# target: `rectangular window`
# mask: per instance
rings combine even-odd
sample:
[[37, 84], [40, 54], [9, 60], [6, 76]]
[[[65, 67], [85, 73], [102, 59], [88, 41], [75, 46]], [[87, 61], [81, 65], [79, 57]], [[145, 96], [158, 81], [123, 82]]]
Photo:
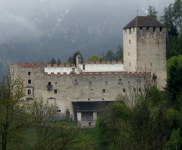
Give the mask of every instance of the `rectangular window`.
[[57, 90], [54, 90], [54, 94], [57, 94]]
[[125, 92], [125, 89], [123, 89], [123, 92]]
[[93, 112], [81, 112], [81, 117], [82, 121], [92, 121], [93, 119]]
[[105, 93], [105, 89], [103, 89], [103, 93]]
[[141, 92], [141, 88], [139, 88], [139, 92]]
[[134, 87], [133, 92], [135, 92], [136, 91]]
[[28, 90], [28, 94], [31, 94], [31, 90]]
[[130, 52], [128, 52], [128, 56], [130, 56]]
[[152, 62], [150, 65], [152, 66]]
[[104, 98], [101, 99], [104, 100]]
[[89, 85], [93, 84], [91, 83], [93, 82], [89, 82]]
[[155, 27], [153, 27], [153, 32], [155, 32]]
[[77, 83], [77, 79], [75, 79], [75, 85], [79, 84]]
[[51, 85], [51, 82], [48, 82], [48, 85]]
[[149, 27], [147, 27], [147, 32], [149, 32]]
[[129, 44], [131, 44], [131, 40], [129, 40]]
[[140, 27], [140, 33], [142, 31], [142, 27]]
[[57, 82], [54, 83], [57, 84]]
[[131, 67], [131, 63], [129, 63], [129, 67]]
[[130, 81], [127, 82], [130, 83]]
[[162, 27], [160, 27], [160, 32], [162, 32]]
[[119, 83], [121, 83], [121, 79], [119, 79]]
[[94, 92], [92, 88], [91, 90], [91, 94], [95, 93]]
[[131, 34], [131, 28], [129, 28], [129, 34]]
[[61, 112], [61, 110], [57, 110], [57, 112]]

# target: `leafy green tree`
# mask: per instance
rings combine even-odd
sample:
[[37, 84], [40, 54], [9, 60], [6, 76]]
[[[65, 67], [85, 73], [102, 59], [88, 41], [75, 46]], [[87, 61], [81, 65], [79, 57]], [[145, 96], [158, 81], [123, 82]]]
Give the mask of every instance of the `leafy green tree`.
[[106, 54], [105, 59], [107, 61], [111, 61], [115, 59], [114, 54], [112, 50], [108, 50]]
[[146, 15], [154, 18], [157, 20], [158, 19], [157, 15], [158, 13], [155, 9], [155, 7], [150, 5], [148, 9], [148, 15]]
[[21, 98], [24, 97], [24, 88], [23, 81], [20, 76], [16, 74], [12, 69], [10, 73], [10, 71], [9, 67], [0, 83], [0, 147], [4, 150], [8, 149], [12, 146], [9, 145], [12, 145], [20, 141], [20, 129], [27, 123], [27, 119], [26, 106], [26, 102]]
[[170, 102], [173, 104], [175, 104], [176, 101], [178, 96], [181, 94], [182, 90], [182, 65], [179, 65], [178, 61], [179, 60], [175, 59], [173, 64], [169, 67], [168, 72], [167, 84], [165, 88], [163, 88], [167, 91], [168, 91], [170, 98]]
[[120, 43], [117, 48], [117, 51], [115, 55], [115, 60], [119, 61], [117, 60], [123, 60], [123, 48]]
[[92, 61], [96, 62], [97, 61], [101, 61], [101, 57], [100, 57], [96, 55], [92, 55], [89, 57], [87, 57], [87, 61], [89, 62]]

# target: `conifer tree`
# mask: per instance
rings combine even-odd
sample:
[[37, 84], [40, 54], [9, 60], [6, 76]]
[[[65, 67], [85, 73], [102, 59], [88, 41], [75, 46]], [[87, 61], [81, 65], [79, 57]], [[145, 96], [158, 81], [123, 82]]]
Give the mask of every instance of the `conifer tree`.
[[158, 13], [155, 9], [155, 7], [150, 5], [148, 9], [148, 15], [146, 15], [154, 18], [157, 20], [158, 19], [157, 15]]

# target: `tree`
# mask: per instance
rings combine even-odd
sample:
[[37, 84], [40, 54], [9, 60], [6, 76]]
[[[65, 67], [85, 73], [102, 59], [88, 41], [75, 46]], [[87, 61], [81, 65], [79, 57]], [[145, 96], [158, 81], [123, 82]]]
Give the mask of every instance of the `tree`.
[[148, 15], [146, 15], [154, 18], [157, 20], [158, 19], [157, 15], [158, 13], [155, 9], [155, 7], [150, 5], [148, 8]]
[[118, 61], [119, 60], [123, 60], [123, 49], [120, 43], [117, 48], [117, 51], [115, 55], [115, 59]]
[[108, 50], [107, 54], [106, 52], [105, 60], [110, 61], [114, 60], [114, 52], [113, 54], [112, 50]]
[[182, 18], [181, 20], [182, 16], [182, 1], [180, 0], [175, 0], [175, 2], [173, 6], [173, 7], [174, 20], [176, 25], [180, 30], [182, 23]]
[[102, 58], [96, 55], [92, 55], [89, 57], [87, 57], [87, 61], [89, 62], [92, 61], [97, 62], [95, 61], [100, 61], [101, 59]]
[[51, 65], [52, 67], [55, 63], [56, 65], [56, 61], [53, 57], [51, 61]]
[[[24, 149], [30, 149], [38, 150], [43, 149], [48, 150], [53, 149], [57, 150], [60, 149], [64, 150], [71, 149], [74, 147], [74, 143], [78, 142], [76, 138], [79, 134], [79, 129], [80, 128], [63, 126], [58, 124], [52, 123], [56, 121], [57, 113], [57, 107], [55, 103], [46, 101], [41, 97], [40, 97], [36, 99], [31, 103], [29, 103], [28, 112], [31, 114], [29, 126], [27, 127], [23, 136], [23, 144], [21, 148]], [[53, 99], [49, 101], [54, 101]]]
[[57, 64], [58, 66], [62, 63], [60, 59], [58, 59]]
[[10, 144], [18, 142], [20, 140], [19, 131], [20, 133], [20, 128], [24, 126], [27, 122], [27, 118], [26, 107], [26, 102], [21, 98], [24, 97], [24, 88], [23, 81], [20, 76], [16, 74], [13, 70], [10, 71], [9, 67], [0, 83], [0, 137], [1, 135], [0, 142], [1, 147], [2, 145], [2, 150], [7, 150]]
[[175, 59], [173, 64], [169, 67], [168, 71], [168, 75], [166, 87], [164, 88], [167, 92], [168, 91], [170, 98], [170, 102], [173, 104], [175, 104], [176, 101], [178, 96], [180, 96], [182, 91], [182, 65], [179, 65], [178, 61], [176, 60], [178, 59]]

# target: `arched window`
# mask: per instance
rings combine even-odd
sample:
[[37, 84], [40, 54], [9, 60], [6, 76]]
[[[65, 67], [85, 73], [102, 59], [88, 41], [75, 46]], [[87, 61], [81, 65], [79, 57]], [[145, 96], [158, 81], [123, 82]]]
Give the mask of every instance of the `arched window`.
[[28, 80], [28, 84], [31, 84], [31, 80]]
[[31, 75], [31, 72], [28, 72], [28, 75]]

